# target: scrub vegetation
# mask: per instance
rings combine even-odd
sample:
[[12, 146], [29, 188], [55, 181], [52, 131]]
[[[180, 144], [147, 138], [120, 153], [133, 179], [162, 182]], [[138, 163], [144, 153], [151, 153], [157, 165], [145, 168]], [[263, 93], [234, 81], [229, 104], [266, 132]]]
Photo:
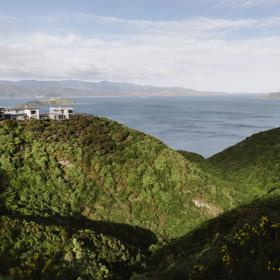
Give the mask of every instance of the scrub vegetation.
[[[0, 122], [0, 274], [15, 279], [201, 279], [216, 269], [218, 274], [208, 279], [241, 279], [244, 272], [273, 278], [278, 268], [274, 255], [279, 251], [279, 214], [278, 177], [280, 130], [274, 130], [256, 135], [208, 160], [193, 153], [174, 151], [156, 139], [107, 119], [88, 116], [78, 116], [71, 120], [60, 122], [48, 120], [32, 120], [23, 122], [9, 121]], [[243, 272], [245, 262], [252, 268]], [[255, 202], [247, 204], [259, 197], [265, 197]], [[247, 279], [263, 279], [259, 278], [242, 278]]]
[[139, 275], [135, 274], [132, 279], [167, 279], [173, 280], [182, 279], [205, 280], [256, 279], [256, 280], [269, 279], [274, 280], [279, 279], [280, 273], [280, 264], [279, 260], [280, 244], [279, 240], [280, 236], [280, 194], [279, 192], [246, 205], [225, 213], [216, 218], [210, 220], [190, 233], [174, 241], [160, 249], [150, 258], [147, 267], [147, 273]]

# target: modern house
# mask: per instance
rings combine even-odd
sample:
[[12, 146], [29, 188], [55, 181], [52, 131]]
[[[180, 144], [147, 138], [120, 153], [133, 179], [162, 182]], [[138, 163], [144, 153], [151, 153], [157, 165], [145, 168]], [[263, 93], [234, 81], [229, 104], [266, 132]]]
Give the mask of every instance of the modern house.
[[73, 108], [65, 108], [59, 107], [57, 108], [53, 107], [49, 109], [49, 113], [40, 113], [38, 108], [24, 107], [20, 108], [0, 108], [0, 120], [17, 120], [21, 121], [31, 119], [38, 119], [44, 120], [48, 119], [57, 120], [65, 120], [70, 119], [74, 117], [74, 112]]
[[59, 107], [57, 108], [51, 107], [49, 113], [49, 118], [55, 120], [63, 120], [70, 119], [74, 117], [74, 109], [72, 108], [67, 108]]
[[38, 108], [26, 108], [25, 107], [24, 112], [26, 115], [28, 119], [40, 119], [40, 115], [39, 110]]
[[5, 119], [5, 115], [4, 112], [5, 108], [0, 108], [0, 120], [4, 120]]
[[39, 109], [37, 108], [30, 108], [24, 107], [22, 108], [1, 108], [1, 113], [2, 119], [11, 120], [18, 120], [35, 119], [39, 119]]

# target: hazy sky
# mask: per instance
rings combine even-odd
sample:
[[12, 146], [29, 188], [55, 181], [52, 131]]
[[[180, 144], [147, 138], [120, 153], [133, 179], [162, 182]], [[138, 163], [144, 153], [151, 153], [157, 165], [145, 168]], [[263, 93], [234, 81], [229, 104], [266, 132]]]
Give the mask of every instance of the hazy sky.
[[117, 0], [0, 0], [0, 79], [78, 79], [94, 81], [105, 80], [164, 86], [181, 86], [203, 90], [221, 91], [250, 92], [280, 91], [280, 15], [280, 0]]

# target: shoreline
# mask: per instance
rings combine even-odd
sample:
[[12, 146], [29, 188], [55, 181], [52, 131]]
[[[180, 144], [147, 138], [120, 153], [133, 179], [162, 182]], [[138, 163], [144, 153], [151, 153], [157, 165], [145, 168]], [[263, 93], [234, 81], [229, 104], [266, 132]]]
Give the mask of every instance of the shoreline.
[[219, 95], [220, 94], [214, 95], [206, 95], [208, 94], [202, 95], [134, 95], [136, 96], [129, 95], [121, 96], [113, 95], [103, 96], [105, 95], [91, 96], [71, 96], [55, 97], [49, 96], [51, 97], [29, 96], [18, 96], [20, 97], [14, 96], [9, 97], [7, 96], [0, 96], [0, 99], [5, 99], [3, 98], [10, 99], [33, 99], [37, 100], [39, 99], [43, 100], [58, 99], [63, 99], [67, 98], [71, 99], [76, 98], [146, 98], [157, 97], [161, 98], [168, 97], [264, 97], [268, 98], [270, 97], [265, 94], [261, 94], [255, 93], [257, 94], [239, 94]]

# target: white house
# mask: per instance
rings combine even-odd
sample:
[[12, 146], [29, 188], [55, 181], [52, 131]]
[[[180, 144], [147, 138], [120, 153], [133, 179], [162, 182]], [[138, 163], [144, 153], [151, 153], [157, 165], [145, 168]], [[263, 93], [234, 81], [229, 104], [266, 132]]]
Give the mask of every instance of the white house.
[[63, 120], [70, 119], [74, 117], [74, 109], [72, 108], [66, 108], [60, 107], [54, 108], [56, 107], [51, 107], [49, 113], [49, 118], [55, 120]]
[[6, 119], [18, 120], [35, 119], [39, 119], [39, 109], [37, 108], [29, 108], [25, 107], [23, 108], [4, 108], [2, 111], [2, 112]]
[[25, 115], [26, 113], [27, 119], [40, 119], [40, 115], [39, 110], [38, 108], [25, 108], [24, 111]]

